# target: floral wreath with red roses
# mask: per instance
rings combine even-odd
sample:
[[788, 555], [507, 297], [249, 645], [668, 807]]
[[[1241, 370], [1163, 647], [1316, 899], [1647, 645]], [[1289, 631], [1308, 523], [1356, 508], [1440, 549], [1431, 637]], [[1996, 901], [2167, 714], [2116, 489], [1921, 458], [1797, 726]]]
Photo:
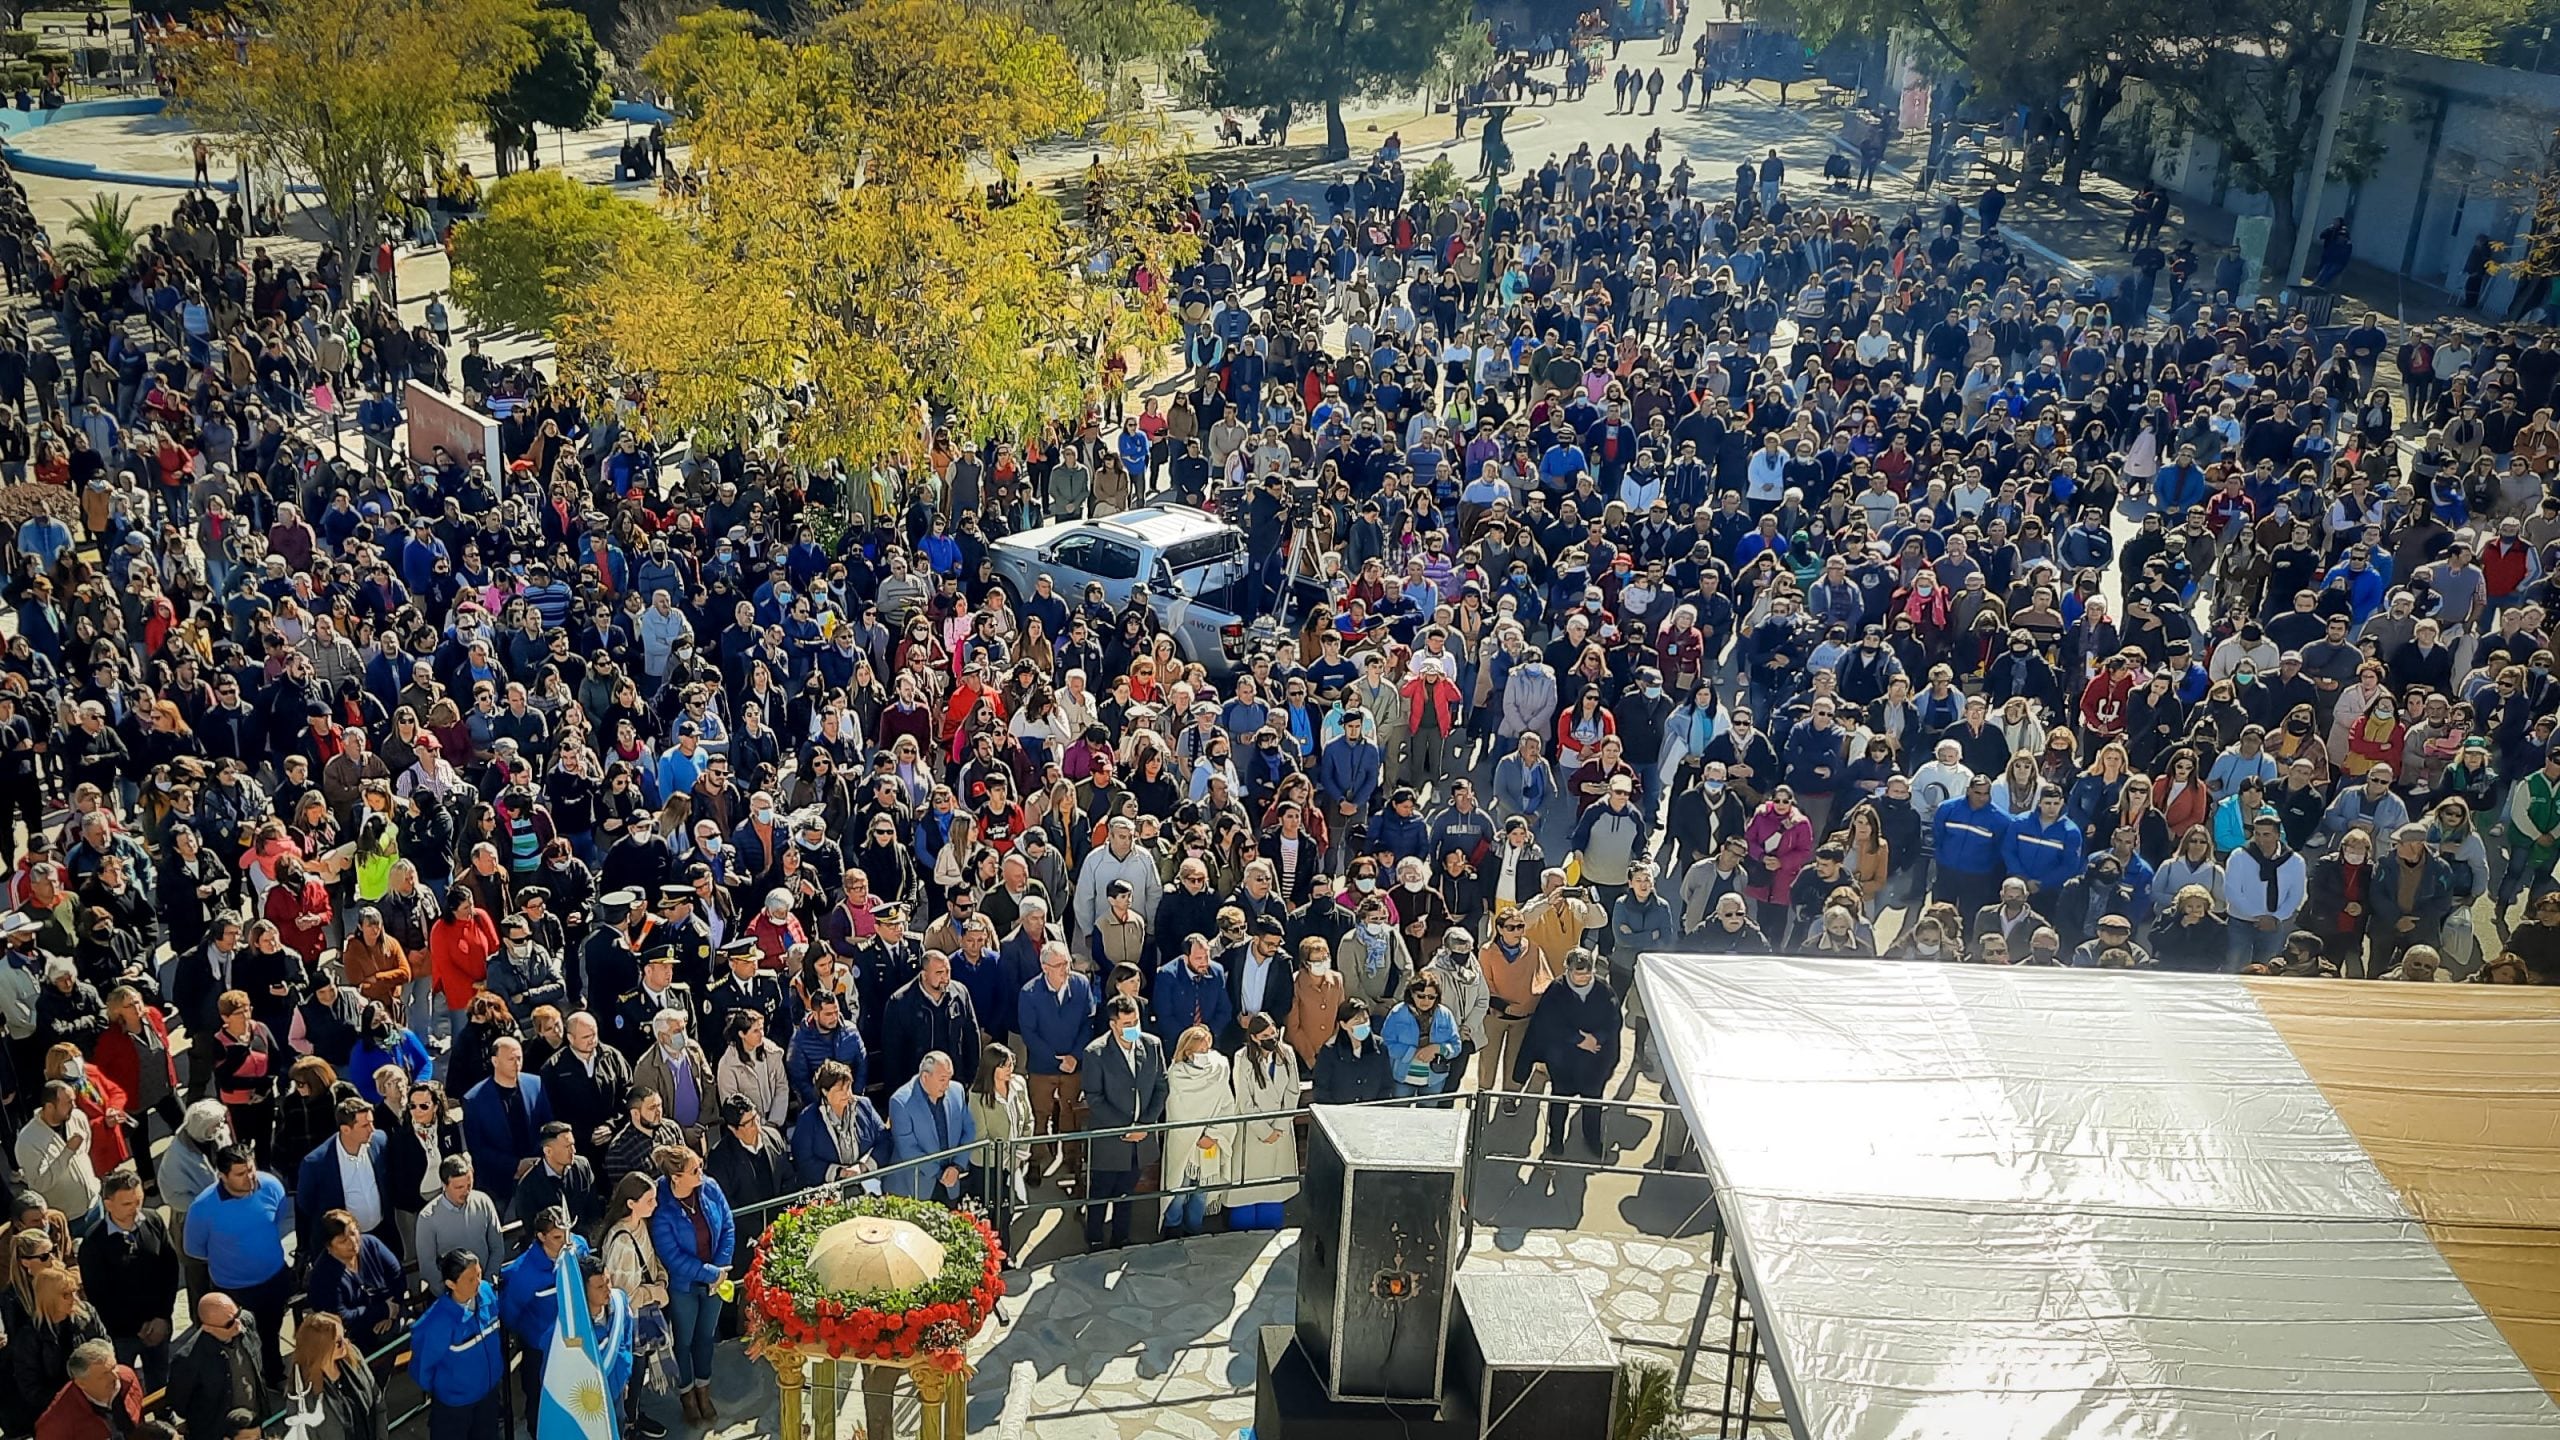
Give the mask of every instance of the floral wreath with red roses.
[[[905, 1363], [923, 1356], [959, 1353], [978, 1332], [1004, 1293], [1002, 1241], [980, 1215], [903, 1197], [856, 1195], [845, 1199], [812, 1202], [783, 1211], [766, 1229], [744, 1278], [742, 1317], [754, 1350], [789, 1350], [836, 1359]], [[912, 1287], [861, 1292], [827, 1290], [808, 1267], [816, 1239], [836, 1224], [865, 1216], [911, 1222], [944, 1248], [941, 1272]]]

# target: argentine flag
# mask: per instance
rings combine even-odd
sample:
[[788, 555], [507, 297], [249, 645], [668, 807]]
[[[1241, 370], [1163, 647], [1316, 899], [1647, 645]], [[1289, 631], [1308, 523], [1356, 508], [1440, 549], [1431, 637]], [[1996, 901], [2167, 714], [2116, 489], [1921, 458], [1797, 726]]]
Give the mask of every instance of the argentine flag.
[[568, 1250], [559, 1258], [557, 1322], [544, 1373], [535, 1440], [616, 1440], [616, 1405], [607, 1390], [576, 1252]]

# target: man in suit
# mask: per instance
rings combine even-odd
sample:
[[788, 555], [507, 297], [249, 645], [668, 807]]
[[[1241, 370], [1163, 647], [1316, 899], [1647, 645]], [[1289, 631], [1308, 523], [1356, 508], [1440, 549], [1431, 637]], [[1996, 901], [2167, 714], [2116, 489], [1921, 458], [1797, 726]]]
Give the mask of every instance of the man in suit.
[[[600, 1158], [606, 1138], [621, 1112], [623, 1098], [632, 1083], [632, 1067], [619, 1050], [603, 1043], [598, 1020], [583, 1010], [566, 1017], [566, 1045], [550, 1060], [541, 1077], [547, 1104], [553, 1116], [570, 1126], [577, 1149], [591, 1162]], [[439, 1257], [421, 1256], [429, 1264]]]
[[572, 1125], [556, 1120], [545, 1123], [538, 1132], [541, 1151], [539, 1162], [520, 1180], [513, 1202], [513, 1218], [529, 1228], [533, 1218], [556, 1208], [568, 1215], [573, 1232], [586, 1237], [601, 1216], [604, 1201], [591, 1162], [579, 1154]]
[[1246, 1038], [1240, 1022], [1249, 1013], [1260, 1012], [1284, 1026], [1294, 999], [1296, 967], [1285, 943], [1289, 927], [1281, 917], [1265, 915], [1252, 922], [1247, 941], [1230, 949], [1219, 963], [1224, 970], [1231, 1014], [1218, 1041], [1220, 1049], [1231, 1054], [1243, 1048]]
[[353, 1096], [340, 1100], [335, 1111], [337, 1134], [301, 1158], [295, 1197], [298, 1253], [307, 1258], [321, 1253], [316, 1234], [319, 1219], [332, 1209], [345, 1209], [354, 1217], [359, 1228], [398, 1254], [400, 1245], [384, 1169], [388, 1138], [376, 1130], [373, 1106]]
[[[1105, 1035], [1086, 1045], [1079, 1068], [1085, 1076], [1083, 1092], [1093, 1130], [1160, 1123], [1164, 1118], [1167, 1090], [1164, 1045], [1145, 1031], [1135, 998], [1118, 995], [1107, 1004]], [[1107, 1223], [1110, 1248], [1128, 1244], [1135, 1207], [1127, 1199], [1134, 1191], [1145, 1151], [1154, 1136], [1133, 1130], [1116, 1137], [1096, 1140], [1090, 1143], [1091, 1184], [1083, 1221], [1088, 1247], [1103, 1248]]]
[[[955, 1083], [953, 1058], [937, 1049], [921, 1056], [916, 1074], [890, 1096], [889, 1111], [893, 1162], [904, 1162], [976, 1142], [977, 1130], [962, 1087]], [[883, 1185], [890, 1192], [955, 1205], [962, 1197], [973, 1162], [964, 1154], [922, 1168], [910, 1164], [890, 1171]]]
[[511, 1202], [520, 1179], [540, 1161], [539, 1129], [552, 1118], [540, 1079], [524, 1072], [523, 1046], [514, 1036], [501, 1036], [491, 1047], [491, 1075], [474, 1086], [464, 1100], [464, 1130], [467, 1149], [477, 1163], [478, 1184], [503, 1211]]

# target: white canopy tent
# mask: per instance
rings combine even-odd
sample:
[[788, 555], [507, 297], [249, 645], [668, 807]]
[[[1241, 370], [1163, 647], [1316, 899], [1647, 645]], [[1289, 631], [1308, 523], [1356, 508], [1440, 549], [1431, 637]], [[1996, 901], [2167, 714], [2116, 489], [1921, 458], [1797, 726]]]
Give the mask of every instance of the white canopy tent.
[[[2409, 1171], [2388, 1176], [2302, 1056], [2304, 1025], [2279, 1026], [2258, 984], [2237, 979], [1825, 959], [1645, 955], [1639, 980], [1669, 1083], [1697, 1139], [1789, 1420], [1803, 1440], [2453, 1440], [2560, 1435], [2560, 1405], [2520, 1349], [2548, 1357], [2560, 1296], [2491, 1316], [2478, 1266], [2455, 1273], [2435, 1191], [2412, 1204]], [[2496, 1197], [2499, 1247], [2549, 1259], [2560, 1211], [2544, 1165], [2541, 1179]], [[2320, 1003], [2353, 1003], [2353, 992], [2466, 990], [2431, 1004], [2522, 1001], [2533, 1050], [2560, 1051], [2559, 996], [2457, 987], [2341, 985]], [[2560, 1115], [2560, 1086], [2524, 1078], [2527, 1094]]]

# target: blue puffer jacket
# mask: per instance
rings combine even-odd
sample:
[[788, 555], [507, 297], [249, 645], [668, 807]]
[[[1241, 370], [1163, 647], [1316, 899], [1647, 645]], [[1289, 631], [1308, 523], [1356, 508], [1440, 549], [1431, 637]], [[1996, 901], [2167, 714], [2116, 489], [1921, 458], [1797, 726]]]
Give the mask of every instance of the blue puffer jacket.
[[2002, 867], [2002, 845], [2009, 827], [2008, 817], [1996, 805], [1987, 803], [1976, 810], [1965, 796], [1959, 795], [1940, 804], [1933, 821], [1936, 861], [1940, 869], [1965, 874], [1996, 874]]
[[664, 1177], [658, 1183], [658, 1205], [650, 1223], [654, 1248], [669, 1277], [671, 1289], [700, 1292], [711, 1287], [718, 1272], [732, 1266], [736, 1244], [735, 1226], [731, 1207], [716, 1181], [703, 1177], [698, 1195], [709, 1224], [711, 1243], [708, 1255], [702, 1252], [694, 1227]]
[[445, 1292], [429, 1307], [411, 1329], [412, 1378], [434, 1400], [449, 1407], [474, 1405], [493, 1391], [504, 1379], [505, 1361], [500, 1334], [500, 1307], [494, 1289], [484, 1280], [472, 1305], [466, 1309]]
[[812, 1082], [816, 1070], [827, 1060], [841, 1061], [852, 1071], [854, 1087], [859, 1094], [867, 1084], [867, 1052], [854, 1022], [848, 1017], [831, 1034], [806, 1021], [793, 1030], [788, 1046], [786, 1070], [796, 1101], [804, 1106], [818, 1102]]

